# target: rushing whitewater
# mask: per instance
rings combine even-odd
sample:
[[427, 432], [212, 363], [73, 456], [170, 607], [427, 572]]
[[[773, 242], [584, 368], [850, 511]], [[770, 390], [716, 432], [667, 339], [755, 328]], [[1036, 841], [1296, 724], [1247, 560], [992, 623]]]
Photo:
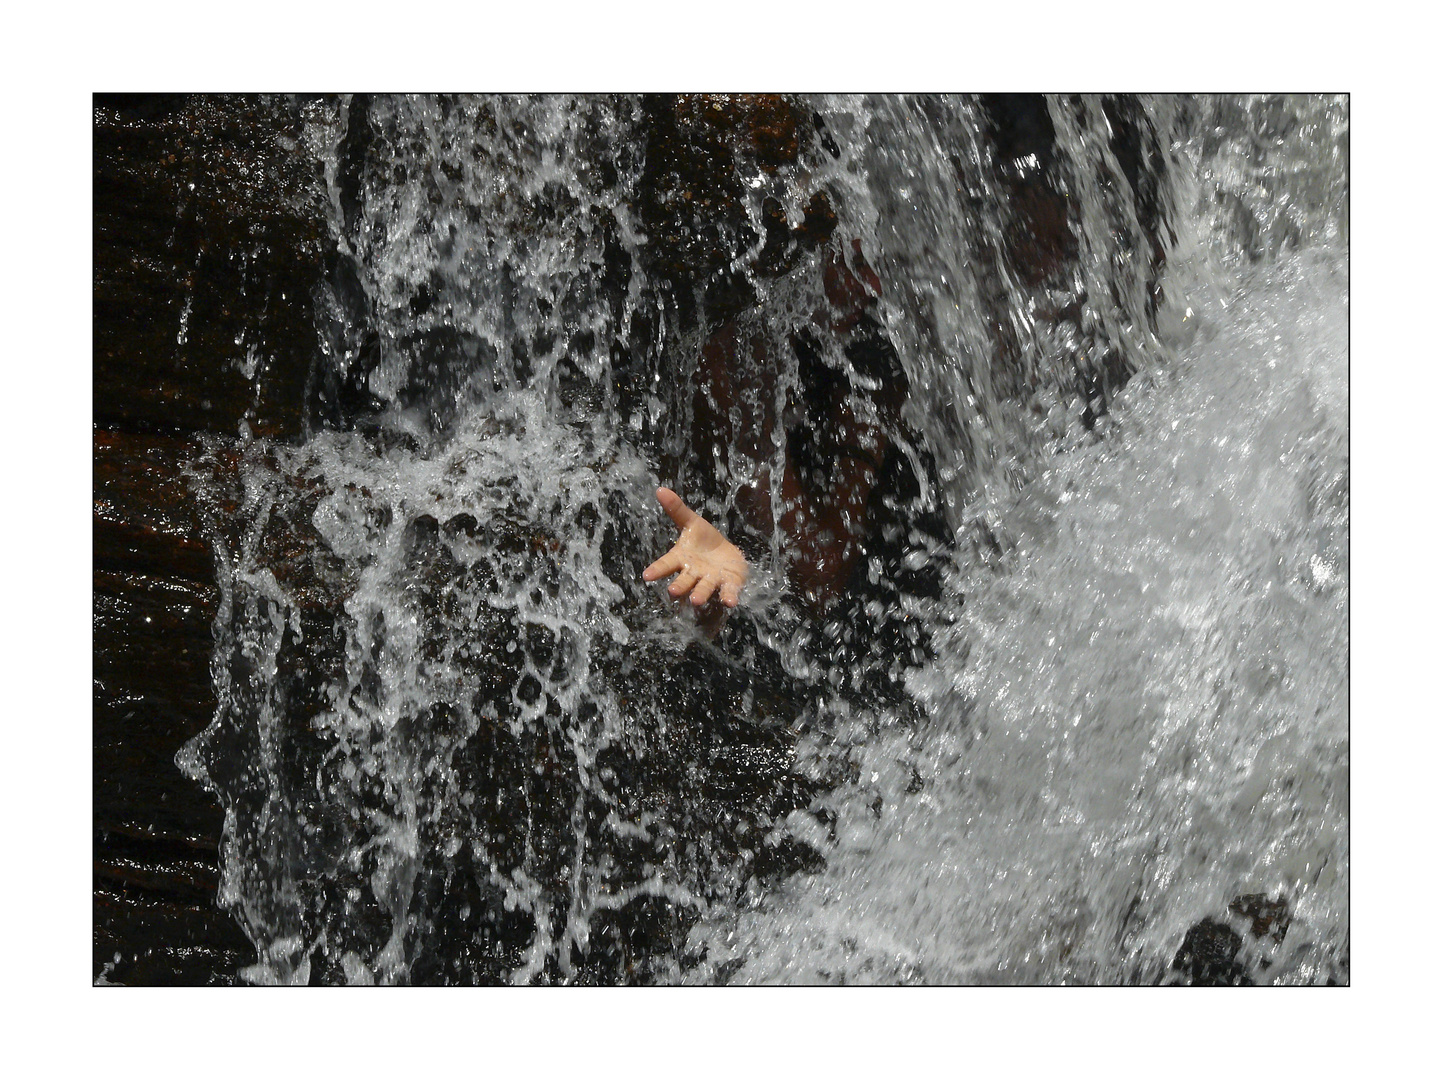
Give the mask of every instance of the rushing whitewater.
[[[751, 981], [1110, 982], [1160, 979], [1189, 926], [1244, 893], [1289, 896], [1294, 918], [1283, 944], [1264, 939], [1269, 979], [1311, 983], [1347, 970], [1347, 275], [1336, 252], [1289, 257], [1224, 294], [1193, 295], [1189, 345], [1169, 369], [1132, 380], [1106, 440], [1061, 454], [1017, 496], [977, 509], [1005, 540], [1005, 556], [960, 572], [955, 589], [967, 599], [938, 662], [913, 678], [929, 718], [919, 729], [859, 739], [860, 781], [829, 804], [837, 818], [826, 872], [789, 885], [754, 911], [728, 913], [706, 932], [716, 958], [745, 958], [736, 978]], [[788, 826], [812, 835], [818, 824], [799, 814]]]
[[[336, 245], [321, 307], [310, 436], [294, 447], [255, 438], [194, 463], [195, 494], [212, 521], [221, 596], [212, 669], [220, 708], [179, 760], [226, 808], [220, 899], [257, 947], [253, 982], [1150, 983], [1182, 978], [1179, 945], [1205, 919], [1235, 927], [1235, 982], [1348, 981], [1348, 425], [1347, 102], [1330, 99], [1052, 99], [1007, 130], [979, 99], [842, 97], [794, 103], [800, 134], [764, 110], [750, 114], [747, 147], [694, 173], [653, 104], [629, 99], [384, 99], [310, 103], [306, 131]], [[756, 539], [752, 583], [725, 625], [698, 619], [639, 576], [672, 540], [651, 493], [666, 482], [723, 523], [750, 482], [789, 461], [781, 434], [756, 470], [698, 460], [696, 387], [718, 324], [740, 327], [777, 363], [778, 404], [808, 377], [803, 339], [835, 294], [834, 267], [876, 284], [875, 321], [910, 392], [901, 415], [876, 419], [898, 449], [886, 473], [908, 486], [893, 548], [858, 565], [870, 588], [845, 615], [802, 599], [782, 530]], [[724, 101], [677, 105], [676, 119], [723, 132]], [[1240, 914], [1249, 896], [1287, 911], [1254, 934]], [[821, 341], [822, 359], [873, 390], [860, 361]]]

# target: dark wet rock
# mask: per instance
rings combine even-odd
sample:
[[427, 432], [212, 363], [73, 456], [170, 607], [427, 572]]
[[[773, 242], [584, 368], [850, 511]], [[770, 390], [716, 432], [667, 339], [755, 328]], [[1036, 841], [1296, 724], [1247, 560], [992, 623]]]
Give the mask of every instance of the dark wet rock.
[[[648, 239], [643, 253], [648, 272], [675, 290], [679, 302], [689, 303], [691, 290], [702, 286], [708, 318], [720, 322], [756, 304], [755, 292], [735, 263], [756, 246], [757, 231], [747, 212], [748, 181], [796, 163], [804, 154], [820, 151], [819, 135], [797, 103], [781, 95], [739, 94], [735, 95], [654, 95], [646, 98], [646, 164], [640, 181], [639, 210]], [[825, 192], [818, 191], [806, 206], [801, 225], [790, 226], [779, 202], [769, 197], [762, 207], [764, 244], [749, 266], [750, 272], [773, 277], [789, 271], [802, 253], [828, 240], [838, 220]]]
[[993, 138], [999, 173], [1008, 193], [1007, 208], [1010, 214], [1004, 230], [1010, 266], [1029, 284], [1034, 286], [1058, 275], [1077, 256], [1077, 244], [1068, 222], [1068, 205], [1058, 182], [1056, 159], [1056, 134], [1044, 96], [1039, 94], [983, 94], [979, 102]]
[[1284, 939], [1291, 921], [1290, 909], [1286, 897], [1279, 896], [1275, 901], [1262, 894], [1247, 894], [1235, 898], [1229, 905], [1229, 911], [1248, 920], [1253, 938], [1261, 938], [1265, 935], [1270, 936], [1273, 942], [1280, 944]]
[[[1002, 266], [1032, 288], [1044, 286], [1065, 295], [1079, 259], [1075, 198], [1070, 198], [1057, 149], [1057, 132], [1047, 99], [1041, 94], [982, 94], [978, 102], [992, 139], [995, 179], [1007, 196], [998, 210], [1004, 218], [1002, 251], [978, 251], [982, 279], [996, 279]], [[1168, 169], [1163, 142], [1135, 95], [1107, 95], [1099, 101], [1109, 129], [1108, 147], [1121, 174], [1116, 183], [1111, 177], [1103, 179], [1108, 188], [1127, 185], [1136, 219], [1136, 236], [1128, 228], [1114, 227], [1114, 236], [1128, 257], [1141, 246], [1147, 320], [1152, 325], [1157, 311], [1167, 246], [1175, 240], [1162, 197], [1162, 180]], [[1113, 347], [1091, 347], [1082, 316], [1085, 296], [1077, 293], [1071, 303], [1044, 305], [1043, 318], [1068, 330], [1077, 343], [1073, 390], [1083, 402], [1082, 421], [1088, 431], [1107, 413], [1113, 396], [1134, 374], [1133, 361]], [[998, 352], [1010, 362], [1000, 367], [1003, 380], [1009, 370], [1018, 370], [1019, 345], [1005, 311], [995, 306], [987, 313]], [[1006, 291], [993, 286], [985, 290], [984, 304], [995, 303]], [[1064, 110], [1077, 108], [1081, 101], [1075, 96], [1059, 101]], [[1109, 298], [1095, 297], [1093, 302], [1106, 304]]]
[[175, 753], [209, 721], [216, 704], [209, 669], [217, 594], [213, 556], [186, 473], [212, 433], [234, 439], [243, 419], [258, 433], [293, 439], [302, 434], [305, 390], [316, 338], [309, 300], [320, 271], [320, 219], [310, 198], [315, 180], [296, 148], [297, 114], [288, 100], [180, 95], [97, 95], [94, 104], [94, 485], [93, 576], [94, 976], [108, 982], [183, 984], [233, 981], [249, 945], [232, 920], [214, 906], [221, 815], [214, 799], [175, 769]]
[[[1172, 963], [1172, 971], [1179, 972], [1186, 985], [1250, 985], [1272, 966], [1273, 958], [1267, 954], [1285, 938], [1291, 919], [1290, 906], [1286, 897], [1271, 899], [1264, 894], [1245, 894], [1234, 898], [1228, 905], [1228, 911], [1237, 921], [1232, 925], [1207, 917], [1189, 929]], [[1245, 939], [1240, 929], [1255, 942], [1267, 941], [1260, 952], [1256, 946], [1245, 947]]]
[[302, 433], [305, 393], [316, 340], [310, 295], [321, 278], [324, 230], [317, 177], [297, 146], [300, 114], [287, 98], [113, 95], [96, 97], [94, 116], [94, 419], [101, 427], [169, 433], [212, 431], [234, 436], [243, 418], [258, 433], [293, 439]]
[[1200, 986], [1230, 986], [1253, 985], [1247, 969], [1235, 960], [1242, 945], [1242, 938], [1226, 924], [1209, 919], [1203, 919], [1188, 930], [1183, 942], [1172, 962], [1172, 971], [1181, 972], [1185, 985]]
[[[576, 982], [646, 981], [676, 968], [701, 904], [734, 899], [754, 880], [763, 885], [825, 865], [815, 849], [769, 836], [786, 815], [811, 803], [821, 786], [793, 772], [794, 722], [807, 706], [806, 688], [787, 676], [747, 615], [735, 612], [712, 641], [627, 648], [601, 637], [586, 641], [519, 614], [510, 593], [517, 585], [552, 594], [565, 575], [566, 548], [554, 530], [518, 505], [487, 516], [416, 514], [401, 530], [405, 564], [392, 578], [404, 589], [375, 616], [415, 625], [420, 657], [445, 676], [429, 690], [424, 676], [392, 727], [363, 723], [383, 702], [379, 654], [356, 656], [355, 576], [330, 551], [314, 525], [322, 487], [287, 478], [277, 469], [269, 514], [253, 542], [287, 599], [261, 597], [238, 581], [220, 640], [227, 687], [217, 719], [195, 747], [208, 784], [235, 816], [229, 860], [246, 874], [239, 917], [262, 947], [285, 932], [305, 943], [281, 968], [320, 984], [351, 981], [359, 958], [377, 958], [405, 916], [403, 966], [390, 974], [413, 983], [493, 983], [507, 980], [534, 940], [567, 927], [577, 873], [600, 895], [636, 895], [586, 917], [587, 938], [550, 956], [540, 979]], [[640, 581], [642, 545], [633, 539], [612, 546], [614, 580], [626, 597], [611, 610], [639, 631], [669, 616]], [[417, 835], [405, 885], [389, 879], [377, 822], [414, 821]], [[233, 503], [231, 459], [221, 456], [208, 498]], [[343, 704], [362, 727], [321, 722]], [[652, 892], [660, 870], [679, 895]], [[257, 669], [255, 655], [269, 657], [272, 675]], [[251, 448], [251, 479], [265, 456]], [[625, 737], [606, 733], [620, 719]]]
[[93, 649], [94, 975], [113, 982], [190, 983], [234, 976], [233, 950], [245, 942], [233, 925], [227, 925], [213, 903], [220, 819], [214, 801], [174, 769], [174, 755], [181, 745], [204, 726], [215, 704], [208, 671], [211, 651], [210, 623], [216, 600], [213, 565], [186, 491], [182, 468], [196, 447], [188, 440], [97, 431], [94, 445]]
[[[521, 871], [553, 898], [542, 918], [562, 920], [579, 830], [594, 838], [606, 816], [661, 822], [646, 842], [599, 841], [590, 854], [620, 888], [640, 881], [660, 854], [711, 899], [822, 866], [821, 855], [802, 844], [765, 842], [771, 824], [810, 804], [822, 784], [792, 774], [792, 724], [809, 709], [808, 689], [787, 676], [746, 617], [732, 617], [715, 640], [672, 653], [602, 649], [590, 659], [597, 692], [623, 703], [636, 728], [587, 763], [593, 781], [579, 782], [576, 729], [596, 716], [570, 713], [524, 665], [546, 672], [575, 645], [492, 604], [461, 611], [457, 596], [499, 591], [508, 568], [543, 587], [559, 573], [557, 535], [524, 516], [415, 518], [404, 543], [424, 648], [439, 661], [464, 618], [474, 646], [462, 661], [465, 704], [438, 702], [399, 719], [393, 749], [424, 775], [414, 908], [400, 903], [370, 854], [352, 864], [365, 839], [356, 822], [394, 797], [383, 777], [339, 774], [362, 759], [314, 726], [347, 669], [345, 604], [356, 588], [356, 571], [330, 553], [311, 520], [325, 490], [298, 480], [281, 492], [256, 554], [287, 599], [272, 675], [259, 679], [256, 657], [234, 643], [273, 614], [265, 597], [221, 620], [217, 664], [233, 677], [239, 709], [220, 717], [203, 759], [210, 781], [242, 819], [285, 810], [297, 828], [242, 838], [255, 846], [234, 861], [252, 895], [266, 894], [265, 875], [296, 882], [307, 913], [278, 905], [253, 916], [269, 932], [291, 920], [314, 947], [318, 928], [332, 935], [308, 972], [314, 982], [346, 981], [345, 954], [372, 955], [405, 911], [412, 982], [496, 982], [516, 967], [538, 926], [498, 883]], [[108, 982], [229, 982], [255, 955], [228, 915], [215, 909], [221, 817], [214, 798], [175, 769], [175, 752], [216, 713], [212, 624], [221, 608], [212, 545], [238, 550], [243, 528], [239, 428], [294, 443], [312, 427], [361, 428], [378, 446], [407, 436], [366, 427], [385, 406], [368, 388], [383, 337], [355, 263], [328, 238], [314, 164], [298, 148], [302, 103], [288, 98], [104, 95], [95, 100], [95, 971]], [[840, 155], [823, 121], [778, 95], [648, 96], [642, 108], [646, 152], [637, 191], [647, 273], [693, 318], [722, 321], [757, 305], [748, 276], [781, 276], [834, 235], [839, 217], [828, 193], [817, 191], [794, 227], [775, 197], [762, 201], [762, 238], [747, 211], [748, 183], [808, 158]], [[1034, 100], [992, 108], [1008, 162], [1039, 152], [1040, 171], [1016, 170], [1008, 256], [1031, 282], [1059, 276], [1076, 257]], [[646, 981], [681, 956], [695, 906], [642, 894], [613, 911], [595, 912], [567, 977], [584, 982]], [[438, 431], [477, 370], [502, 369], [499, 348], [438, 325], [402, 342], [413, 362], [411, 385], [391, 404], [424, 407]], [[364, 94], [351, 99], [336, 177], [343, 228], [358, 228], [365, 177], [395, 166]], [[1214, 931], [1193, 929], [1178, 958], [1193, 981], [1231, 972], [1238, 949]], [[603, 537], [605, 561], [630, 582], [628, 624], [644, 621], [636, 536]], [[538, 337], [512, 343], [507, 361], [520, 379], [553, 343]], [[625, 295], [630, 259], [610, 236], [604, 260], [608, 288]], [[440, 307], [440, 282], [419, 285], [407, 308], [414, 320]], [[1136, 187], [1150, 160], [1142, 143], [1115, 146]], [[1087, 394], [1100, 400], [1129, 373], [1122, 367], [1091, 373]], [[263, 704], [281, 719], [265, 739], [246, 718]], [[352, 358], [344, 374], [316, 360], [319, 347]], [[625, 390], [628, 358], [618, 344], [611, 355], [618, 388]], [[371, 668], [350, 692], [375, 696], [380, 676]], [[1284, 933], [1287, 919], [1257, 908], [1268, 932]], [[550, 190], [535, 204], [536, 215], [559, 213]], [[192, 470], [207, 476], [204, 500], [190, 486]], [[634, 339], [647, 341], [646, 312], [638, 312]], [[610, 184], [627, 166], [601, 162]]]

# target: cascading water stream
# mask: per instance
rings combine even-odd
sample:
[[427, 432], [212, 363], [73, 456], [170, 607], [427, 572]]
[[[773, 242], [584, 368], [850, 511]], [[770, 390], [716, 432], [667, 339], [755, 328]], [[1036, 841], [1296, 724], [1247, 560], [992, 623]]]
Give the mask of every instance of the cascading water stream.
[[[1348, 930], [1346, 279], [1335, 251], [1303, 254], [1243, 277], [1234, 295], [1192, 296], [1198, 335], [1174, 369], [1134, 379], [1117, 404], [1117, 429], [1099, 444], [1065, 453], [1016, 495], [982, 510], [1007, 549], [995, 564], [962, 571], [955, 587], [967, 600], [932, 664], [911, 679], [929, 719], [920, 728], [857, 738], [858, 783], [827, 798], [834, 820], [825, 873], [789, 884], [755, 911], [729, 912], [705, 932], [712, 957], [746, 959], [735, 978], [761, 982], [1152, 982], [1162, 979], [1188, 927], [1244, 895], [1287, 896], [1292, 918], [1285, 940], [1248, 943], [1269, 979], [1300, 983], [1346, 977]], [[787, 824], [805, 838], [817, 834], [816, 820], [799, 814]]]
[[[1249, 979], [1347, 981], [1347, 111], [1343, 101], [828, 97], [783, 106], [720, 100], [358, 98], [306, 105], [303, 147], [316, 161], [335, 245], [321, 292], [309, 435], [301, 444], [217, 442], [192, 471], [218, 560], [214, 721], [179, 760], [226, 808], [220, 897], [257, 948], [257, 982], [1149, 982], [1164, 979], [1188, 930], [1247, 896], [1286, 901], [1286, 916], [1233, 952]], [[908, 493], [873, 515], [849, 600], [831, 608], [809, 595], [789, 533], [748, 525], [749, 491], [779, 523], [788, 511], [782, 478], [822, 423], [804, 418], [818, 378], [891, 447], [880, 471]], [[640, 580], [674, 535], [651, 494], [669, 483], [747, 547], [755, 571], [741, 607], [719, 628]], [[769, 370], [728, 402], [715, 371], [718, 341], [735, 371]], [[866, 316], [844, 312], [870, 281]]]

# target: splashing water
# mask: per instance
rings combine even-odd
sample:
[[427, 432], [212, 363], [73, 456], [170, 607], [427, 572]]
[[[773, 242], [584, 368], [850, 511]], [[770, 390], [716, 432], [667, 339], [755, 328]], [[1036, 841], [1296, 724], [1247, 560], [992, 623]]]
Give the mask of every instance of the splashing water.
[[[955, 587], [967, 602], [936, 663], [912, 679], [929, 719], [915, 729], [861, 739], [853, 750], [862, 780], [830, 801], [836, 838], [825, 874], [792, 884], [756, 911], [730, 914], [707, 932], [717, 959], [746, 958], [736, 978], [758, 981], [1104, 982], [1157, 980], [1188, 926], [1242, 894], [1286, 894], [1295, 919], [1268, 975], [1281, 981], [1316, 981], [1345, 971], [1347, 942], [1347, 656], [1346, 278], [1334, 253], [1308, 253], [1244, 278], [1235, 294], [1197, 302], [1198, 337], [1173, 370], [1130, 384], [1109, 439], [1060, 457], [1015, 499], [986, 509], [1007, 551], [995, 564], [960, 575]], [[790, 827], [815, 832], [817, 822], [799, 816]]]
[[[753, 143], [716, 141], [709, 173], [666, 189], [654, 104], [626, 99], [379, 99], [314, 105], [306, 139], [324, 177], [337, 253], [323, 294], [312, 435], [300, 446], [216, 444], [194, 470], [197, 497], [211, 519], [222, 595], [212, 667], [220, 709], [179, 762], [226, 807], [221, 897], [258, 948], [252, 981], [1158, 982], [1188, 928], [1245, 894], [1287, 898], [1287, 935], [1244, 943], [1251, 977], [1285, 983], [1348, 979], [1347, 580], [1348, 576], [1346, 103], [1311, 99], [1051, 99], [1008, 129], [1001, 104], [975, 99], [829, 98], [803, 103], [816, 137], [770, 159], [768, 116]], [[782, 394], [808, 377], [792, 344], [825, 305], [825, 242], [806, 243], [828, 211], [880, 282], [878, 315], [912, 392], [890, 428], [916, 495], [897, 565], [938, 570], [937, 587], [866, 594], [902, 651], [871, 652], [796, 599], [781, 531], [756, 548], [750, 597], [722, 628], [703, 626], [639, 578], [671, 536], [650, 495], [660, 481], [701, 489], [699, 509], [724, 522], [753, 476], [734, 462], [698, 463], [693, 387], [717, 310], [766, 343]], [[779, 434], [759, 470], [779, 475], [788, 453]]]

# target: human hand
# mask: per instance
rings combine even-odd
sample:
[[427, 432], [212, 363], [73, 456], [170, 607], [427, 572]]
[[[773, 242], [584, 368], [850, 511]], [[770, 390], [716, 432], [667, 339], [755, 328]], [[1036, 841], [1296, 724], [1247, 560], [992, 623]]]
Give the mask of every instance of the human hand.
[[722, 602], [728, 607], [735, 607], [748, 576], [748, 566], [742, 553], [708, 522], [685, 505], [675, 492], [663, 487], [657, 490], [657, 500], [682, 533], [671, 549], [643, 571], [643, 580], [654, 581], [671, 574], [677, 575], [667, 589], [674, 599], [690, 593], [690, 601], [696, 607], [703, 605], [718, 591]]

